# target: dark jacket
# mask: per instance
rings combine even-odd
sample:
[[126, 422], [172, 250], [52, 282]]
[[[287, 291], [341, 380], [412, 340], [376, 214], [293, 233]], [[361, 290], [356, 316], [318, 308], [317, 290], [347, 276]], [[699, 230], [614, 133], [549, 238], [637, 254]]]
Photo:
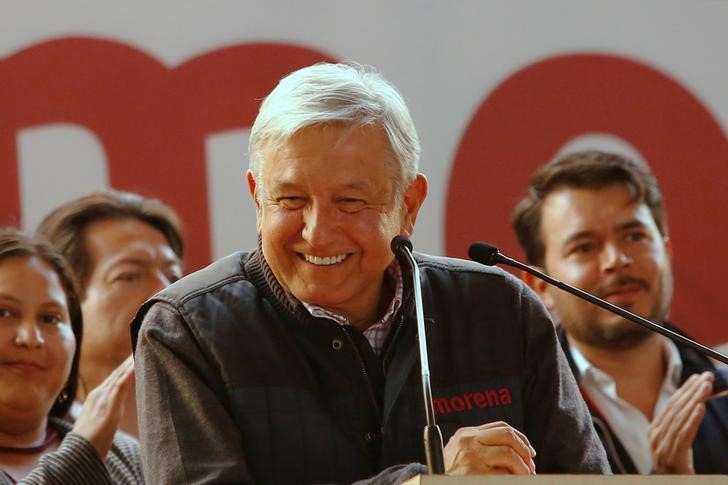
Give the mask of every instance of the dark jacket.
[[[706, 404], [706, 412], [693, 444], [693, 457], [696, 474], [728, 474], [728, 396], [709, 400]], [[584, 397], [594, 421], [594, 426], [604, 445], [613, 472], [623, 474], [636, 474], [638, 471], [628, 453], [598, 409], [585, 394]], [[711, 360], [694, 350], [676, 342], [683, 365], [680, 383], [681, 385], [693, 374], [709, 371], [715, 373], [714, 393], [728, 389], [725, 375], [717, 371]], [[580, 376], [569, 349], [569, 344], [562, 326], [557, 329], [558, 336], [571, 368], [578, 380]], [[665, 327], [682, 334], [678, 329], [666, 323]]]
[[[310, 315], [299, 302], [281, 288], [259, 252], [234, 254], [177, 282], [143, 306], [133, 324], [136, 353], [137, 387], [146, 480], [154, 484], [206, 481], [278, 483], [350, 482], [380, 474], [374, 483], [396, 483], [425, 470], [422, 436], [425, 423], [410, 280], [405, 273], [405, 302], [386, 341], [381, 358], [376, 356], [359, 330]], [[538, 472], [608, 472], [606, 457], [557, 341], [549, 315], [536, 296], [515, 278], [505, 272], [464, 261], [419, 255], [435, 408], [445, 443], [458, 428], [502, 420], [525, 432], [538, 454], [535, 459]]]

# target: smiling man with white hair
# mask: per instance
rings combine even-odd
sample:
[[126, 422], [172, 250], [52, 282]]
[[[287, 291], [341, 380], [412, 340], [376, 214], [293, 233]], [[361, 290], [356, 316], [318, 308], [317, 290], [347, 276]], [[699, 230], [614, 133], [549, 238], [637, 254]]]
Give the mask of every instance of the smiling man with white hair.
[[[395, 484], [425, 470], [422, 434], [425, 418], [420, 389], [413, 293], [407, 267], [399, 265], [389, 247], [393, 237], [411, 235], [427, 190], [426, 178], [418, 172], [419, 139], [404, 101], [395, 88], [371, 69], [341, 64], [318, 64], [295, 72], [283, 79], [263, 103], [251, 132], [248, 183], [257, 211], [258, 249], [229, 256], [171, 286], [144, 306], [134, 322], [140, 420], [146, 480], [154, 484], [210, 481], [272, 483], [370, 482]], [[501, 270], [459, 260], [416, 254], [420, 268], [436, 410], [445, 441], [445, 463], [448, 473], [607, 472], [606, 459], [558, 343], [547, 310], [524, 284]]]

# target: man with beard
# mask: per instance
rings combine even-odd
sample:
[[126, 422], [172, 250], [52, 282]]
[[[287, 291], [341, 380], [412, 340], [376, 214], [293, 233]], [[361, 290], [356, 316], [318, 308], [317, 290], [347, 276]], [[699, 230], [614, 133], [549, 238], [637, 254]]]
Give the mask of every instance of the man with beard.
[[[707, 358], [623, 318], [524, 274], [524, 279], [540, 296], [560, 324], [558, 333], [615, 473], [728, 473], [728, 397], [710, 399], [712, 394], [727, 388], [726, 382]], [[531, 179], [528, 194], [515, 208], [513, 225], [529, 263], [542, 269], [554, 277], [640, 315], [674, 329], [666, 320], [672, 296], [671, 250], [661, 193], [654, 177], [644, 166], [618, 155], [596, 151], [582, 151], [561, 156], [538, 169]]]

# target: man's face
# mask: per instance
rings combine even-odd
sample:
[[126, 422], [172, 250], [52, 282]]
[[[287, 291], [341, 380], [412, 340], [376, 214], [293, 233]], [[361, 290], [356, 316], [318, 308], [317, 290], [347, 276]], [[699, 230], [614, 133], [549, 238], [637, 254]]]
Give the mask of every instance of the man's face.
[[[545, 269], [552, 276], [642, 316], [659, 321], [666, 317], [672, 294], [672, 276], [669, 258], [670, 252], [669, 242], [660, 233], [646, 204], [633, 202], [628, 187], [622, 184], [612, 184], [600, 189], [563, 187], [549, 194], [544, 201], [540, 231], [545, 245]], [[588, 345], [609, 349], [631, 348], [649, 336], [649, 330], [548, 285], [541, 285], [540, 292], [548, 307], [556, 313], [571, 338]]]
[[394, 235], [411, 235], [417, 212], [426, 194], [426, 181], [421, 175], [406, 189], [403, 196], [396, 197], [393, 183], [395, 175], [389, 141], [379, 127], [366, 127], [352, 130], [339, 124], [304, 128], [277, 151], [266, 150], [262, 187], [247, 173], [252, 196], [262, 196], [259, 202], [256, 198], [258, 226], [265, 258], [280, 284], [298, 299], [344, 315], [355, 325], [373, 323], [381, 303], [383, 278], [386, 269], [394, 259], [389, 245]]
[[140, 305], [149, 297], [181, 276], [181, 263], [163, 234], [152, 226], [139, 220], [130, 218], [103, 220], [89, 224], [84, 231], [85, 247], [88, 254], [91, 268], [86, 286], [82, 308], [84, 319], [84, 333], [82, 343], [82, 358], [119, 364], [131, 351], [129, 325]]

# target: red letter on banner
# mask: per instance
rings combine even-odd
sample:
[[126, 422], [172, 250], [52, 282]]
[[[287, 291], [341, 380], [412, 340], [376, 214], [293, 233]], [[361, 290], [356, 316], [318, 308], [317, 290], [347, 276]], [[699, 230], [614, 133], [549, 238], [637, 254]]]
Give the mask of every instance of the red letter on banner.
[[[144, 53], [119, 43], [89, 38], [68, 38], [37, 44], [0, 61], [0, 189], [1, 225], [19, 224], [21, 211], [15, 136], [20, 129], [56, 122], [73, 123], [89, 128], [102, 142], [108, 157], [110, 184], [114, 187], [160, 198], [178, 210], [186, 225], [188, 246], [187, 270], [197, 269], [210, 261], [209, 221], [204, 144], [207, 134], [251, 126], [261, 100], [284, 75], [300, 67], [328, 59], [324, 54], [297, 46], [270, 44], [253, 44], [228, 47], [201, 55], [171, 69]], [[52, 163], [63, 163], [63, 153]]]
[[728, 231], [718, 212], [728, 205], [728, 195], [722, 182], [728, 174], [728, 141], [724, 132], [706, 108], [687, 90], [665, 74], [639, 63], [621, 58], [596, 54], [560, 56], [530, 65], [508, 78], [487, 97], [468, 126], [456, 156], [449, 185], [446, 213], [446, 246], [448, 254], [465, 255], [468, 245], [475, 240], [491, 241], [506, 252], [516, 254], [517, 246], [510, 220], [514, 205], [525, 193], [531, 173], [540, 165], [552, 158], [561, 147], [574, 138], [587, 133], [605, 133], [621, 138], [637, 148], [652, 167], [661, 185], [668, 210], [670, 233], [675, 251], [674, 267], [676, 296], [671, 317], [698, 338], [715, 343], [728, 339], [728, 327], [719, 328], [713, 322], [724, 321], [723, 291], [728, 262], [716, 270], [716, 256], [724, 254]]

